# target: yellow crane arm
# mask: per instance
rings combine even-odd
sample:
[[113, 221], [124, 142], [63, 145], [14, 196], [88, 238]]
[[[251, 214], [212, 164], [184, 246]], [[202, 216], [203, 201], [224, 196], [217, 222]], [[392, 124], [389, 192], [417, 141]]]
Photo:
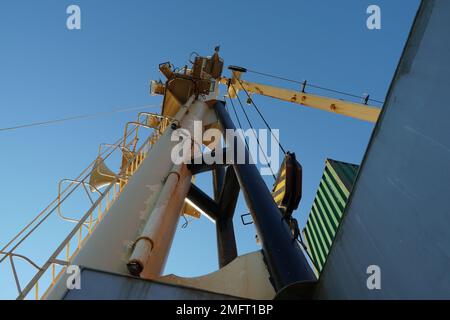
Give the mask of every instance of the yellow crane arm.
[[320, 96], [293, 90], [287, 89], [261, 84], [246, 81], [240, 79], [240, 74], [233, 72], [233, 76], [231, 79], [223, 77], [220, 80], [221, 83], [230, 86], [228, 93], [230, 98], [234, 98], [239, 90], [245, 89], [250, 94], [258, 94], [294, 103], [339, 114], [374, 123], [376, 122], [379, 116], [381, 109], [371, 106]]

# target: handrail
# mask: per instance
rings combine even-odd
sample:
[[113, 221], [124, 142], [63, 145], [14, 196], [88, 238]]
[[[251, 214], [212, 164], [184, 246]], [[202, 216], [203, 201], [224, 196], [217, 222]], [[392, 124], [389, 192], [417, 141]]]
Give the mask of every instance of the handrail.
[[99, 197], [94, 204], [85, 214], [79, 221], [65, 239], [61, 243], [58, 247], [50, 257], [44, 264], [41, 269], [32, 279], [19, 295], [17, 299], [19, 300], [24, 299], [31, 290], [35, 285], [35, 284], [40, 278], [48, 268], [59, 255], [67, 245], [67, 244], [83, 225], [87, 219], [97, 207], [102, 200], [105, 194], [110, 191], [114, 183], [111, 183], [105, 191], [103, 196]]
[[[49, 205], [45, 208], [34, 218], [24, 227], [6, 244], [0, 249], [0, 251], [4, 251], [22, 234], [41, 217], [59, 200], [57, 196]], [[94, 166], [96, 160], [94, 160], [73, 180], [80, 180], [80, 179], [83, 175], [84, 174]], [[73, 183], [70, 183], [61, 193], [61, 195], [65, 194], [72, 187]], [[115, 143], [116, 144], [120, 144], [122, 140], [123, 139], [118, 139]], [[0, 259], [0, 263], [3, 262], [6, 257], [4, 257]], [[104, 152], [105, 155], [108, 150], [112, 147], [108, 147]]]
[[[11, 253], [40, 225], [57, 209], [57, 205], [44, 216], [43, 217], [30, 231], [11, 248], [8, 252]], [[57, 201], [59, 201], [59, 204], [64, 201], [79, 187], [80, 183], [79, 183], [74, 186], [62, 200], [58, 197], [53, 201], [52, 200], [52, 204], [56, 202]], [[90, 173], [88, 173], [79, 181], [83, 182], [89, 177]], [[95, 165], [95, 160], [83, 171], [84, 172], [86, 172], [94, 163]], [[5, 256], [4, 258], [0, 259], [0, 264], [6, 258]], [[11, 243], [12, 243], [12, 239], [6, 246], [5, 244], [5, 248]], [[114, 151], [111, 151], [105, 158], [109, 156]], [[21, 232], [27, 229], [25, 228], [18, 234], [21, 234]], [[17, 236], [13, 238], [13, 239], [17, 239]], [[0, 251], [5, 251], [5, 249], [3, 249]], [[42, 214], [46, 212], [44, 211], [43, 210]], [[41, 214], [37, 215], [41, 217]], [[34, 222], [37, 219], [33, 219]], [[46, 207], [49, 208], [50, 206]], [[119, 142], [120, 144], [120, 139]], [[72, 182], [71, 185], [73, 184]]]
[[[65, 194], [74, 184], [76, 189], [78, 185], [77, 183], [75, 186], [75, 182], [72, 182], [45, 208], [34, 218], [13, 237], [9, 242], [0, 249], [0, 251], [4, 251], [31, 226], [51, 208], [56, 202], [60, 202], [61, 195]], [[99, 157], [105, 154], [112, 148], [114, 149], [106, 155], [105, 159], [109, 157], [121, 143], [123, 138], [120, 138], [112, 144], [101, 153], [99, 153]], [[73, 181], [79, 181], [83, 175], [91, 169], [95, 164], [97, 159], [94, 159]], [[126, 136], [127, 138], [137, 129], [135, 128], [129, 132]], [[0, 259], [0, 263], [6, 259], [6, 256]], [[14, 248], [10, 250], [10, 252], [16, 248], [18, 246], [14, 246]], [[84, 181], [86, 177], [82, 179]]]
[[63, 215], [61, 211], [61, 206], [62, 202], [60, 201], [61, 189], [61, 184], [66, 181], [72, 182], [78, 184], [82, 184], [85, 191], [92, 205], [94, 204], [94, 201], [86, 188], [86, 184], [87, 185], [93, 188], [98, 194], [103, 195], [103, 194], [99, 189], [87, 182], [75, 180], [73, 179], [67, 179], [67, 178], [59, 181], [58, 186], [58, 197], [57, 212], [59, 217], [63, 220], [70, 222], [76, 222], [80, 221], [78, 219], [70, 218], [66, 216]]
[[16, 257], [20, 258], [26, 261], [30, 264], [37, 269], [40, 269], [40, 267], [33, 261], [29, 258], [23, 255], [14, 253], [6, 252], [0, 252], [1, 255]]
[[[145, 158], [147, 152], [146, 148], [151, 147], [155, 138], [159, 136], [159, 132], [155, 130], [146, 140], [138, 150], [122, 169], [118, 176], [106, 188], [69, 233], [34, 276], [28, 283], [22, 291], [18, 285], [19, 294], [17, 299], [22, 299], [26, 298], [32, 289], [36, 288], [36, 299], [40, 298], [38, 290], [39, 286], [39, 281], [52, 265], [52, 282], [42, 297], [45, 296], [55, 283], [65, 269], [65, 265], [55, 277], [54, 264], [67, 265], [72, 258], [79, 250], [100, 221], [109, 208], [112, 202], [116, 200], [120, 192], [116, 193], [116, 185], [120, 179], [119, 175], [132, 169], [131, 175], [134, 173]], [[70, 255], [70, 244], [77, 234], [78, 232], [78, 245], [76, 250]], [[66, 247], [66, 260], [64, 261], [57, 259], [62, 253]], [[83, 238], [82, 229], [87, 223], [89, 232]], [[101, 210], [101, 206], [104, 199], [108, 200], [105, 210]], [[98, 216], [94, 224], [93, 216], [95, 209], [98, 209]], [[115, 192], [112, 200], [109, 199], [111, 190]], [[87, 174], [74, 189], [81, 184], [88, 176]], [[17, 285], [18, 282], [14, 267], [13, 271]], [[140, 163], [135, 163], [137, 161]]]
[[[126, 124], [125, 128], [125, 132], [126, 132], [128, 125], [132, 124], [136, 125], [136, 129], [135, 134], [133, 151], [135, 150], [137, 141], [138, 139], [138, 135], [139, 127], [158, 129], [160, 134], [165, 131], [165, 130], [171, 122], [175, 122], [179, 127], [179, 120], [172, 117], [165, 116], [155, 113], [143, 111], [138, 113], [137, 121], [132, 121]], [[154, 126], [148, 125], [149, 121], [149, 117], [156, 118], [159, 120], [158, 126]], [[141, 117], [146, 115], [145, 123], [141, 122]], [[123, 143], [123, 147], [126, 147], [126, 137]]]

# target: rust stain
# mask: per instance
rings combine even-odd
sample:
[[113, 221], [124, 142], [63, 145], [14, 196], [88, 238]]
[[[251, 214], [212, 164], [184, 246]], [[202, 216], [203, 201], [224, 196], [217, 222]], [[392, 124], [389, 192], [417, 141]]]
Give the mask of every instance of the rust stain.
[[258, 91], [259, 94], [263, 95], [264, 94], [263, 90], [256, 86], [255, 85], [255, 90]]

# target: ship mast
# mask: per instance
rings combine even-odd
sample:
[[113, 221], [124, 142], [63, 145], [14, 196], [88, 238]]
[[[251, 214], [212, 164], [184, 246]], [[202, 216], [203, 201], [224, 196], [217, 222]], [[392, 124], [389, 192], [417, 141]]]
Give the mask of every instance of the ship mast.
[[[292, 214], [300, 202], [302, 179], [301, 166], [292, 153], [286, 152], [272, 191], [268, 189], [244, 141], [239, 135], [228, 136], [227, 131], [239, 129], [231, 119], [224, 102], [218, 99], [220, 84], [226, 84], [229, 98], [236, 98], [239, 91], [244, 90], [252, 104], [251, 94], [260, 94], [372, 122], [377, 121], [379, 110], [370, 106], [306, 94], [305, 90], [298, 92], [244, 81], [240, 78], [247, 69], [231, 66], [232, 78], [222, 76], [224, 63], [217, 47], [211, 56], [195, 56], [190, 67], [176, 69], [168, 62], [158, 65], [166, 81], [151, 81], [151, 94], [164, 96], [160, 114], [140, 112], [137, 119], [126, 124], [122, 140], [115, 144], [104, 144], [122, 152], [122, 162], [119, 174], [105, 166], [106, 157], [100, 145], [98, 157], [89, 168], [93, 171], [78, 180], [70, 180], [74, 184], [99, 195], [95, 203], [90, 195], [92, 206], [81, 219], [70, 219], [60, 212], [64, 191], [59, 191], [56, 206], [45, 215], [46, 211], [37, 216], [46, 218], [56, 209], [62, 219], [77, 224], [22, 291], [13, 262], [11, 263], [19, 294], [19, 299], [25, 298], [32, 289], [36, 287], [36, 298], [63, 299], [67, 293], [68, 265], [74, 265], [97, 271], [186, 286], [246, 298], [262, 299], [278, 297], [294, 297], [308, 298], [316, 278], [313, 268], [298, 239], [298, 226]], [[219, 270], [209, 275], [192, 279], [169, 275], [162, 275], [181, 214], [198, 217], [202, 214], [210, 218], [216, 227]], [[262, 252], [238, 256], [233, 224], [233, 217], [240, 190], [242, 190], [262, 248]], [[193, 183], [194, 175], [207, 171], [212, 173], [213, 199]], [[180, 132], [189, 137], [188, 148], [194, 154], [184, 155], [181, 162], [174, 162], [173, 153], [180, 141]], [[6, 245], [12, 247], [2, 259], [20, 257], [14, 251], [36, 228], [21, 237], [30, 224]], [[199, 123], [201, 132], [211, 128], [219, 129], [224, 140], [205, 141], [197, 133]], [[47, 291], [41, 296], [37, 290], [40, 279], [48, 269], [52, 269], [52, 281]], [[208, 163], [203, 160], [208, 149], [226, 156], [227, 161]], [[138, 147], [138, 131], [153, 130], [152, 134]], [[78, 246], [72, 254], [69, 249], [71, 242], [78, 233]], [[55, 265], [63, 266], [55, 276]], [[62, 252], [66, 247], [66, 259], [61, 259]], [[242, 149], [244, 162], [239, 162]], [[39, 225], [44, 221], [32, 220]]]

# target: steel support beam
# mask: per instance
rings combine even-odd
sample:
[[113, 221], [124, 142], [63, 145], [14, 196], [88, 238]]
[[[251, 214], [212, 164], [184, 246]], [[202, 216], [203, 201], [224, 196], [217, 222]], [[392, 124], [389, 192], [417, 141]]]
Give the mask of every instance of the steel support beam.
[[209, 197], [206, 193], [193, 184], [192, 184], [187, 196], [189, 200], [203, 211], [210, 219], [214, 221], [216, 226], [217, 246], [219, 268], [223, 267], [232, 261], [237, 257], [237, 249], [234, 230], [233, 221], [234, 212], [239, 194], [240, 190], [234, 169], [230, 166], [225, 171], [223, 167], [217, 167], [213, 172], [214, 200]]
[[[256, 166], [248, 161], [242, 164], [237, 164], [234, 160], [232, 165], [236, 173], [239, 184], [244, 194], [245, 200], [252, 216], [257, 232], [262, 244], [263, 250], [268, 267], [275, 289], [279, 292], [283, 289], [302, 282], [306, 282], [310, 283], [316, 280], [315, 276], [308, 263], [306, 258], [297, 243], [292, 237], [291, 232], [287, 224], [283, 219], [282, 216]], [[224, 102], [218, 100], [215, 105], [215, 109], [225, 137], [227, 129], [235, 130], [236, 128], [225, 108]], [[244, 148], [245, 152], [245, 159], [249, 159], [249, 153], [243, 143], [242, 139], [235, 137], [233, 141], [226, 141], [228, 147], [233, 143], [235, 156], [237, 148]]]
[[225, 168], [222, 166], [217, 166], [219, 167], [215, 167], [212, 171], [213, 189], [214, 196], [214, 200], [218, 202], [220, 199], [220, 195], [223, 188], [224, 179], [225, 173]]
[[219, 213], [219, 207], [217, 203], [212, 199], [204, 192], [194, 184], [191, 184], [190, 190], [189, 190], [186, 198], [202, 210], [211, 220], [216, 221]]
[[233, 218], [240, 190], [236, 175], [233, 168], [230, 165], [226, 170], [224, 179], [222, 178], [223, 182], [220, 184], [220, 179], [217, 179], [217, 184], [221, 185], [220, 194], [217, 195], [220, 211], [216, 221], [216, 227], [217, 243], [219, 266], [223, 267], [232, 261], [237, 257], [237, 250], [233, 222]]

